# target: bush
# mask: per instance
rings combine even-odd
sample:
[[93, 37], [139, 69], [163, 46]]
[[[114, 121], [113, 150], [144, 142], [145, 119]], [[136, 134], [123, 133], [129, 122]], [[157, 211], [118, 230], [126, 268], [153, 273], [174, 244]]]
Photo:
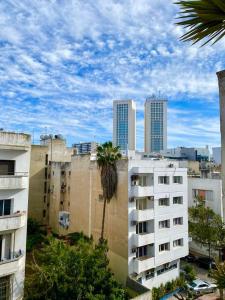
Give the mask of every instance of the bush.
[[185, 286], [185, 278], [182, 276], [181, 276], [175, 280], [170, 281], [168, 282], [164, 285], [161, 284], [159, 288], [153, 288], [152, 291], [152, 300], [158, 300], [164, 296], [164, 295], [174, 291], [177, 289], [182, 287]]
[[185, 272], [185, 279], [188, 281], [192, 281], [196, 279], [196, 272], [192, 266], [188, 264], [186, 264], [183, 268], [183, 269]]

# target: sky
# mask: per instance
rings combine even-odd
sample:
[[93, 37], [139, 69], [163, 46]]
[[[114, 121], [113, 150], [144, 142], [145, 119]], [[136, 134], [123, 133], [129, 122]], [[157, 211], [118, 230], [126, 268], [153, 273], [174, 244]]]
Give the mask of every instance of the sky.
[[112, 103], [114, 99], [133, 99], [137, 106], [137, 148], [142, 151], [144, 142], [144, 104], [146, 97], [159, 94], [168, 99], [168, 146], [220, 146], [218, 91], [216, 72], [225, 68], [225, 39], [215, 45], [202, 47], [178, 41], [184, 30], [175, 25], [178, 7], [170, 0], [22, 0], [0, 0], [0, 127], [9, 130], [29, 133], [33, 135], [33, 141], [38, 141], [40, 134], [62, 134], [70, 145], [75, 142], [95, 140], [101, 142], [112, 139]]

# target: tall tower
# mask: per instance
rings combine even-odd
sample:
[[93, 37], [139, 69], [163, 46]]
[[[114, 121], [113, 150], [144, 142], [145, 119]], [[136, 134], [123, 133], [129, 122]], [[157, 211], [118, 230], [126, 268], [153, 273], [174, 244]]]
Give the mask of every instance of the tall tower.
[[135, 150], [136, 146], [136, 105], [134, 101], [132, 100], [115, 100], [113, 103], [113, 143], [115, 146], [119, 146], [121, 150], [125, 151], [128, 150]]
[[146, 99], [145, 106], [145, 152], [158, 152], [161, 150], [166, 150], [167, 146], [167, 100], [160, 99], [153, 96], [154, 97], [148, 98]]

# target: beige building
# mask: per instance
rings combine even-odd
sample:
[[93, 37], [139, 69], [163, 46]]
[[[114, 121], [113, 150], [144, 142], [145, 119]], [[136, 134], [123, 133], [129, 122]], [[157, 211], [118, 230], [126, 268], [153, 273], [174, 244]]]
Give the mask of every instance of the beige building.
[[33, 218], [40, 222], [41, 224], [48, 225], [49, 219], [49, 203], [50, 191], [49, 187], [51, 168], [51, 162], [70, 162], [73, 149], [66, 146], [66, 141], [59, 135], [51, 136], [53, 135], [47, 135], [41, 136], [40, 145], [32, 145], [31, 150], [30, 176], [29, 197], [29, 202], [28, 213], [29, 217]]

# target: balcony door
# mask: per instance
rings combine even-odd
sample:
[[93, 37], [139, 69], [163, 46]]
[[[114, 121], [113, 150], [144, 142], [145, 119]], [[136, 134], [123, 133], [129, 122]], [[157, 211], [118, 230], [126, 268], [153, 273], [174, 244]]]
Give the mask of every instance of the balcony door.
[[0, 160], [0, 175], [14, 175], [15, 169], [15, 161], [13, 160]]
[[6, 216], [11, 214], [11, 199], [3, 199], [5, 200], [0, 200], [0, 217], [2, 216]]

